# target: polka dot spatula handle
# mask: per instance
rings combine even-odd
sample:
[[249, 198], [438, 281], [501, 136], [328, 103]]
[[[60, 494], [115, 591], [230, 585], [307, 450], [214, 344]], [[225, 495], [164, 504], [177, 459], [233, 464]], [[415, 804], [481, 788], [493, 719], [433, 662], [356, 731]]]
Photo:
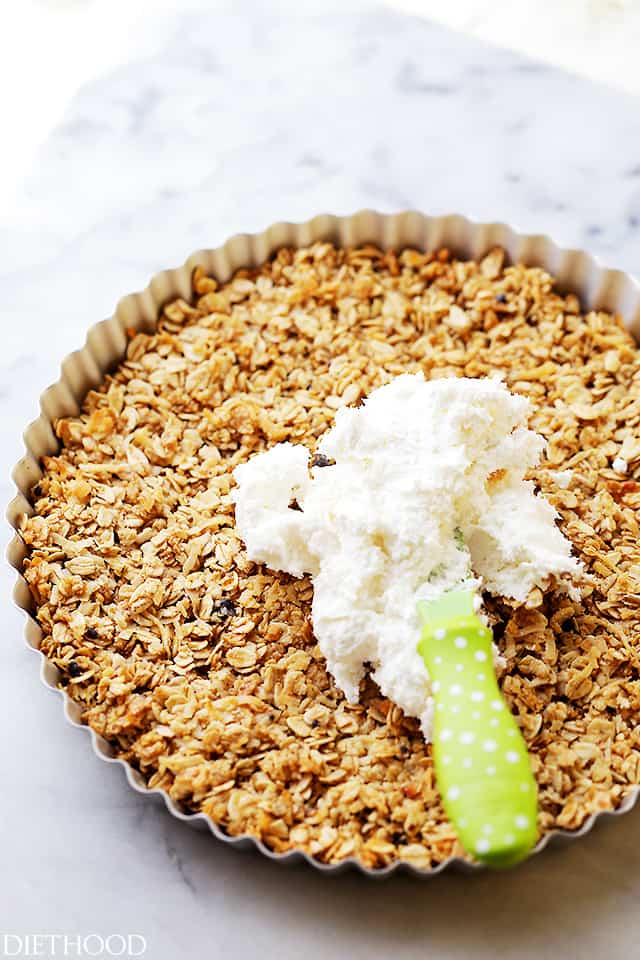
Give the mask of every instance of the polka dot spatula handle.
[[433, 736], [433, 753], [436, 776], [445, 809], [465, 850], [475, 858], [495, 867], [509, 866], [526, 857], [536, 842], [537, 789], [524, 739], [500, 692], [493, 667], [491, 632], [474, 612], [474, 595], [471, 590], [449, 591], [433, 602], [418, 601], [418, 611], [423, 627], [418, 649], [430, 674], [435, 705]]

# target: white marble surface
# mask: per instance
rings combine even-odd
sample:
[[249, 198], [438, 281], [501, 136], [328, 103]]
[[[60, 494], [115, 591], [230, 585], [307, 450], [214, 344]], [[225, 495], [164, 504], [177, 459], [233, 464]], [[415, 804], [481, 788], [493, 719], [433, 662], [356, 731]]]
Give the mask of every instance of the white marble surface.
[[[134, 57], [153, 56], [157, 31], [148, 29], [142, 21], [152, 13], [155, 18], [176, 5], [176, 0], [77, 0], [22, 0], [12, 6], [10, 18], [5, 19], [0, 67], [0, 120], [5, 130], [11, 130], [10, 149], [0, 150], [0, 207], [10, 203], [37, 149], [60, 119], [69, 99], [79, 87]], [[640, 94], [640, 72], [637, 68], [637, 50], [640, 43], [640, 0], [455, 0], [450, 4], [437, 0], [377, 0], [389, 8], [410, 11], [507, 49], [511, 49], [632, 93]], [[24, 70], [24, 62], [37, 63], [38, 70]], [[20, 80], [17, 97], [6, 93], [13, 93], [17, 76]]]
[[[153, 272], [235, 232], [324, 211], [346, 212], [365, 206], [464, 212], [481, 218], [503, 219], [600, 253], [610, 263], [632, 269], [640, 260], [640, 114], [636, 100], [489, 48], [424, 22], [360, 3], [210, 2], [198, 13], [184, 2], [180, 12], [148, 22], [157, 53], [97, 81], [77, 95], [62, 124], [43, 149], [14, 216], [0, 219], [3, 352], [0, 356], [2, 478], [20, 453], [19, 431], [35, 412], [38, 393], [55, 377], [60, 358], [81, 341], [86, 326], [110, 312], [118, 296], [142, 286]], [[403, 878], [375, 885], [354, 874], [328, 880], [307, 868], [281, 869], [255, 855], [236, 853], [184, 827], [130, 791], [118, 770], [95, 759], [82, 733], [64, 725], [58, 699], [40, 687], [34, 655], [21, 645], [22, 617], [5, 604], [0, 659], [0, 701], [3, 706], [1, 817], [0, 933], [143, 933], [153, 960], [185, 956], [293, 958], [340, 957], [515, 957], [620, 958], [634, 955], [640, 931], [640, 813], [607, 823], [575, 846], [549, 852], [509, 875], [447, 876], [423, 884]], [[7, 597], [12, 577], [3, 569], [2, 588]], [[11, 484], [3, 478], [0, 487], [6, 502]]]
[[499, 46], [517, 51], [636, 95], [640, 93], [640, 73], [637, 68], [637, 50], [640, 39], [640, 0], [458, 0], [444, 5], [440, 0], [387, 0], [398, 9], [426, 16]]

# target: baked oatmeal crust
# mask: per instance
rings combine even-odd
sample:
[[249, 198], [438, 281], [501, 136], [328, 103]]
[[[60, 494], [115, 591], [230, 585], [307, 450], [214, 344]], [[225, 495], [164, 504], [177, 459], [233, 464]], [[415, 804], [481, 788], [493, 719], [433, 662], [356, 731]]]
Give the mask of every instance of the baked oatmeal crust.
[[[555, 293], [552, 280], [542, 269], [505, 265], [503, 251], [494, 248], [479, 262], [455, 260], [448, 252], [384, 251], [368, 246], [343, 250], [322, 242], [300, 250], [283, 249], [257, 270], [241, 270], [225, 285], [195, 270], [193, 303], [178, 299], [166, 307], [154, 335], [131, 332], [126, 359], [100, 389], [88, 393], [82, 413], [54, 424], [62, 445], [33, 492], [36, 514], [21, 525], [28, 552], [25, 569], [44, 635], [41, 649], [61, 671], [61, 684], [82, 708], [84, 720], [111, 743], [116, 753], [188, 811], [203, 811], [230, 834], [252, 833], [277, 852], [299, 848], [330, 864], [351, 855], [373, 869], [401, 859], [423, 868], [463, 853], [440, 805], [430, 755], [416, 725], [366, 681], [358, 706], [347, 704], [327, 673], [310, 624], [311, 583], [269, 571], [248, 561], [234, 527], [230, 472], [247, 457], [281, 440], [304, 443], [312, 449], [341, 405], [354, 404], [399, 373], [423, 371], [427, 377], [501, 375], [511, 390], [531, 397], [531, 427], [548, 438], [547, 459], [530, 475], [560, 513], [562, 528], [594, 578], [578, 605], [560, 591], [535, 591], [519, 609], [497, 599], [487, 601], [507, 665], [501, 685], [526, 737], [540, 791], [540, 831], [578, 828], [591, 813], [615, 807], [640, 779], [639, 601], [640, 563], [636, 510], [640, 503], [640, 354], [619, 319], [602, 312], [582, 313], [576, 296]], [[616, 457], [629, 465], [624, 477], [611, 468]]]

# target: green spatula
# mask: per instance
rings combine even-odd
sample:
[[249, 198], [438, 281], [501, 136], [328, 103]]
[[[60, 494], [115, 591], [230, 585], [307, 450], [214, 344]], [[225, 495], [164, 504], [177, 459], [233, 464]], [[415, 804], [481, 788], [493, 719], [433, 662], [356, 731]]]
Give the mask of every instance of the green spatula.
[[536, 840], [537, 789], [523, 737], [499, 690], [493, 667], [491, 632], [474, 612], [474, 593], [469, 590], [447, 592], [433, 602], [419, 601], [417, 606], [422, 625], [422, 635], [418, 647], [431, 678], [435, 705], [433, 748], [435, 770], [444, 806], [463, 846], [474, 858], [496, 867], [511, 866], [528, 855]]

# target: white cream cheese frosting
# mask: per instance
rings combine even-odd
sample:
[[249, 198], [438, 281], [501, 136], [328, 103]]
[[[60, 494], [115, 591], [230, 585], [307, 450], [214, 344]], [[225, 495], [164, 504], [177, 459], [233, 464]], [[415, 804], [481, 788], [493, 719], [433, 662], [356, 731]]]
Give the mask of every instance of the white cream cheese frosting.
[[525, 426], [530, 403], [495, 379], [440, 379], [426, 383], [421, 375], [402, 375], [372, 393], [361, 407], [339, 409], [333, 428], [322, 437], [318, 451], [335, 464], [310, 467], [307, 448], [283, 442], [235, 469], [236, 524], [251, 559], [298, 577], [310, 573], [314, 584], [313, 629], [332, 676], [350, 702], [356, 702], [367, 664], [382, 692], [409, 714], [420, 719], [426, 738], [430, 735], [432, 704], [428, 674], [416, 647], [420, 635], [415, 602], [463, 584], [522, 602], [533, 587], [554, 578], [568, 581], [583, 574], [556, 522], [556, 512], [523, 477], [526, 470], [538, 462], [546, 441]]

